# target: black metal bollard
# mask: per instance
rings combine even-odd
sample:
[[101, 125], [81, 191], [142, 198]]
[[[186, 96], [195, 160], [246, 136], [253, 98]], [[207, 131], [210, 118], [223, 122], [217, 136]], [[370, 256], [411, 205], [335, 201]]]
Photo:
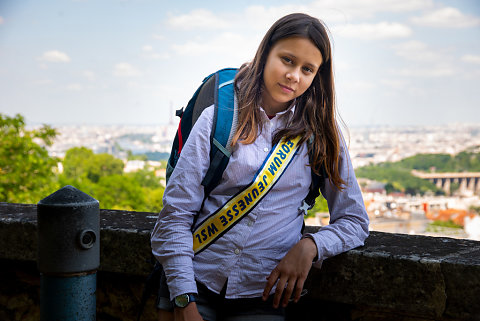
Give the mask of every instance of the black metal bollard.
[[99, 202], [90, 196], [71, 186], [66, 186], [40, 201], [37, 205], [38, 237], [38, 268], [41, 274], [41, 321], [64, 320], [92, 321], [96, 319], [96, 273], [100, 263], [100, 229]]

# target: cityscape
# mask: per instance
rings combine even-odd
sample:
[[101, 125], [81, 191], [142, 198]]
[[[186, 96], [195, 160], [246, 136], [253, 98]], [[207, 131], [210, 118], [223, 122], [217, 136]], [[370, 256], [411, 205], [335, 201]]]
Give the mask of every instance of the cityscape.
[[[469, 181], [468, 188], [462, 188], [451, 195], [435, 195], [431, 193], [413, 196], [402, 193], [387, 194], [384, 183], [371, 181], [363, 178], [358, 178], [363, 194], [365, 203], [370, 219], [370, 229], [376, 231], [462, 238], [480, 240], [480, 216], [470, 209], [480, 207], [480, 176]], [[480, 152], [480, 124], [449, 124], [444, 126], [364, 127], [354, 127], [342, 131], [349, 149], [354, 168], [385, 162], [394, 162], [418, 154], [448, 154], [453, 155], [463, 151]], [[72, 125], [55, 126], [58, 132], [55, 143], [47, 149], [51, 155], [62, 158], [69, 148], [83, 146], [91, 149], [96, 153], [108, 153], [125, 161], [124, 171], [134, 171], [149, 166], [155, 168], [160, 167], [160, 160], [164, 160], [168, 157], [178, 124], [171, 118], [168, 124], [155, 126], [94, 126]], [[315, 217], [306, 219], [308, 225], [328, 225], [328, 213], [317, 213]], [[455, 227], [433, 225], [434, 221], [454, 222]], [[145, 155], [149, 160], [127, 159], [129, 155]], [[157, 171], [160, 180], [164, 183], [164, 170]]]

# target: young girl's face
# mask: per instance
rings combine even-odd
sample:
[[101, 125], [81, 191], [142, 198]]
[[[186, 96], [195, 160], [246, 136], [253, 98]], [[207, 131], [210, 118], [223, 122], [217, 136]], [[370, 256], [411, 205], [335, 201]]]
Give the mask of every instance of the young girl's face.
[[273, 115], [284, 110], [289, 106], [289, 102], [303, 94], [310, 86], [322, 62], [322, 56], [320, 51], [309, 39], [300, 37], [289, 37], [277, 41], [271, 49], [266, 62], [263, 73], [264, 89], [262, 93], [262, 106], [268, 115]]

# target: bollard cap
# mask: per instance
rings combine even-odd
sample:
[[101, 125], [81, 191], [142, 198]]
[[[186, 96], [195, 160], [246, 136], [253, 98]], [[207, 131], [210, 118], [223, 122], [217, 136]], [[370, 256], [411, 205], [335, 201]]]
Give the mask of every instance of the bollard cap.
[[87, 194], [71, 186], [66, 186], [40, 201], [37, 207], [38, 258], [37, 262], [38, 268], [41, 273], [53, 275], [93, 271], [97, 269], [100, 263], [100, 225], [99, 202]]
[[70, 185], [67, 185], [50, 195], [39, 201], [37, 205], [58, 206], [64, 206], [87, 205], [92, 205], [99, 204], [98, 200]]

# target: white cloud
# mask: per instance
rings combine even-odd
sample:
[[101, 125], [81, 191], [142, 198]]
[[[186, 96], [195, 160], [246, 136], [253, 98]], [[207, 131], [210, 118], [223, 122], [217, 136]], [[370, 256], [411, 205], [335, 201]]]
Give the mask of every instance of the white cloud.
[[382, 79], [380, 82], [385, 85], [394, 89], [401, 89], [405, 88], [406, 84], [407, 84], [405, 80], [395, 79]]
[[440, 64], [440, 65], [433, 66], [429, 68], [405, 68], [394, 72], [399, 75], [407, 77], [428, 78], [432, 78], [450, 76], [455, 75], [455, 70], [448, 65], [444, 64], [444, 65]]
[[[168, 25], [176, 29], [223, 29], [235, 26], [242, 25], [249, 29], [266, 31], [276, 20], [285, 15], [294, 12], [304, 12], [319, 18], [329, 24], [337, 22], [345, 22], [355, 18], [371, 18], [376, 14], [382, 12], [390, 12], [395, 13], [429, 9], [433, 7], [433, 0], [358, 0], [354, 1], [348, 0], [318, 0], [305, 4], [290, 4], [275, 6], [252, 5], [245, 8], [244, 12], [237, 12], [228, 16], [217, 14], [211, 11], [204, 9], [195, 9], [185, 14], [177, 15], [171, 14], [167, 22]], [[395, 24], [389, 24], [388, 28], [390, 29], [399, 27]], [[163, 39], [164, 35], [154, 35], [153, 38]], [[410, 31], [405, 31], [406, 26], [401, 26], [400, 33]]]
[[445, 59], [439, 52], [428, 47], [425, 43], [418, 41], [413, 40], [395, 45], [391, 47], [395, 50], [395, 54], [406, 59], [411, 61], [428, 62], [439, 62]]
[[464, 28], [476, 26], [480, 25], [480, 18], [470, 15], [466, 15], [460, 12], [458, 9], [450, 7], [446, 7], [426, 14], [420, 17], [415, 17], [411, 18], [412, 22], [418, 25], [433, 27], [456, 28]]
[[404, 12], [426, 9], [433, 7], [433, 0], [405, 0], [401, 1], [395, 0], [358, 0], [354, 1], [350, 0], [317, 0], [308, 5], [311, 13], [318, 17], [327, 21], [336, 15], [337, 17], [336, 21], [347, 21], [354, 18], [371, 18], [376, 14], [382, 12], [389, 12], [393, 13]]
[[158, 59], [168, 59], [170, 58], [170, 54], [168, 53], [161, 53], [155, 52], [153, 47], [150, 45], [144, 45], [142, 48], [142, 54], [140, 55], [142, 58], [153, 59], [157, 60]]
[[82, 75], [90, 81], [94, 81], [96, 78], [96, 76], [94, 72], [89, 70], [84, 70], [86, 71], [83, 71]]
[[1, 15], [0, 17], [0, 25], [4, 23], [5, 20], [4, 19]]
[[226, 28], [229, 24], [227, 21], [217, 16], [210, 11], [203, 9], [195, 9], [188, 13], [183, 15], [175, 16], [171, 15], [167, 22], [168, 25], [174, 28], [179, 29], [211, 29]]
[[50, 51], [44, 52], [42, 56], [39, 59], [39, 60], [48, 62], [52, 62], [56, 63], [60, 62], [63, 63], [70, 62], [71, 60], [69, 56], [65, 53], [57, 50], [52, 50]]
[[189, 56], [197, 56], [212, 53], [218, 54], [225, 53], [229, 53], [230, 55], [245, 56], [250, 58], [254, 55], [256, 47], [258, 44], [256, 40], [249, 39], [239, 34], [228, 32], [226, 32], [206, 41], [199, 40], [195, 41], [189, 41], [183, 44], [177, 44], [172, 46], [175, 51], [179, 54]]
[[462, 61], [469, 63], [480, 64], [480, 55], [465, 55], [461, 57]]
[[133, 66], [130, 64], [123, 62], [121, 63], [115, 64], [113, 73], [115, 76], [122, 77], [133, 77], [140, 76], [141, 72]]
[[334, 67], [336, 71], [349, 71], [351, 68], [351, 64], [343, 60], [338, 60], [334, 61]]
[[244, 14], [243, 12], [244, 18], [242, 23], [252, 29], [257, 30], [263, 30], [265, 33], [271, 25], [277, 20], [283, 16], [290, 13], [295, 12], [305, 12], [309, 11], [309, 7], [304, 5], [287, 5], [272, 7], [266, 7], [259, 5], [254, 5], [246, 8]]
[[408, 37], [412, 34], [412, 30], [407, 26], [399, 23], [382, 22], [373, 24], [364, 23], [360, 24], [354, 24], [340, 25], [332, 28], [332, 32], [340, 36], [350, 38], [354, 38], [366, 40], [386, 39], [395, 38], [403, 38]]
[[350, 90], [364, 91], [371, 90], [377, 87], [373, 83], [366, 81], [348, 81], [350, 82], [345, 82], [343, 85], [344, 88]]
[[145, 59], [161, 60], [162, 59], [170, 59], [171, 57], [172, 56], [168, 53], [147, 52], [146, 52], [144, 52], [139, 56]]
[[70, 84], [66, 86], [66, 89], [70, 91], [79, 91], [83, 90], [83, 86], [79, 84], [73, 83], [75, 84]]
[[327, 23], [346, 22], [356, 18], [370, 18], [380, 12], [392, 12], [392, 13], [413, 11], [418, 10], [424, 10], [433, 7], [433, 0], [405, 0], [401, 1], [395, 0], [317, 0], [304, 5], [297, 4], [267, 7], [259, 5], [250, 6], [245, 9], [245, 19], [249, 26], [253, 26], [257, 29], [266, 29], [276, 20], [286, 14], [294, 12], [304, 12], [319, 18]]
[[171, 58], [171, 55], [168, 53], [152, 53], [148, 55], [146, 55], [147, 58], [156, 59], [167, 59]]
[[152, 38], [157, 40], [161, 40], [165, 39], [165, 36], [160, 34], [154, 34], [153, 33]]
[[35, 85], [39, 85], [41, 86], [53, 84], [53, 81], [50, 79], [40, 79], [38, 80], [37, 80], [33, 82]]
[[141, 88], [143, 87], [137, 82], [133, 81], [128, 81], [127, 84], [126, 84], [128, 88], [136, 89]]
[[394, 74], [406, 77], [415, 77], [428, 78], [450, 76], [458, 73], [452, 62], [452, 57], [439, 50], [430, 47], [424, 43], [419, 41], [409, 41], [392, 46], [395, 52], [395, 54], [410, 62], [406, 67], [393, 71]]

